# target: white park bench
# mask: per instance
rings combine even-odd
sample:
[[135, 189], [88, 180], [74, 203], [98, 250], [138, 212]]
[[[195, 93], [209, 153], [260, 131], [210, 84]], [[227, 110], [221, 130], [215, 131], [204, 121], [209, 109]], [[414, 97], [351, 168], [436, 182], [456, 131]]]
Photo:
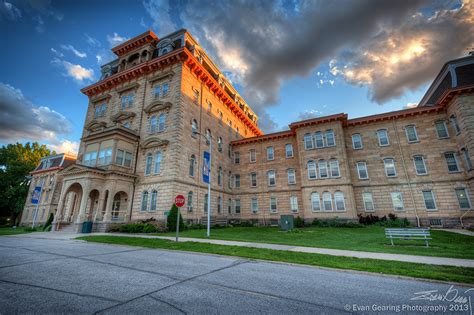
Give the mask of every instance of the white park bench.
[[393, 239], [414, 240], [424, 240], [427, 248], [429, 245], [428, 241], [431, 239], [430, 231], [429, 229], [421, 228], [386, 228], [385, 233], [386, 237], [390, 239], [392, 247], [394, 244]]

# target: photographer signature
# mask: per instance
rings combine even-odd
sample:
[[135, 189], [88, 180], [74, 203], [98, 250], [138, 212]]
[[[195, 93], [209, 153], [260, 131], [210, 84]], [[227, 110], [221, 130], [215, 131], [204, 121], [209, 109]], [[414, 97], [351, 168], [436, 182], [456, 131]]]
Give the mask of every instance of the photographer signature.
[[469, 292], [474, 292], [474, 288], [471, 288], [464, 291], [456, 289], [452, 284], [451, 286], [445, 293], [437, 291], [439, 290], [422, 291], [414, 293], [414, 297], [411, 298], [411, 300], [416, 300], [439, 301], [444, 301], [457, 303], [464, 304], [470, 301], [470, 294], [466, 294]]

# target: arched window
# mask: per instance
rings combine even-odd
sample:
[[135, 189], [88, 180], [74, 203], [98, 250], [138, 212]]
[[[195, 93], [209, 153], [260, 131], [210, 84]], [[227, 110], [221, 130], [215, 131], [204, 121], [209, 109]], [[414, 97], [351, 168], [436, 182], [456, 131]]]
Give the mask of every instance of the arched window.
[[315, 133], [315, 144], [316, 148], [323, 148], [325, 146], [324, 143], [324, 138], [322, 132], [319, 131]]
[[217, 181], [219, 186], [222, 186], [222, 167], [219, 167], [218, 170], [218, 176]]
[[337, 160], [334, 159], [329, 161], [330, 176], [334, 178], [339, 177], [340, 177], [340, 171], [339, 164], [338, 160]]
[[317, 177], [317, 172], [316, 163], [312, 160], [311, 160], [307, 162], [308, 176], [309, 179], [316, 179]]
[[325, 134], [326, 146], [331, 147], [329, 146], [334, 146], [336, 145], [335, 140], [334, 131], [332, 130], [327, 130]]
[[308, 133], [304, 135], [304, 142], [305, 148], [306, 150], [313, 149], [314, 145], [313, 147], [313, 139], [312, 135]]
[[333, 210], [332, 203], [332, 198], [331, 193], [327, 192], [323, 192], [322, 196], [323, 198], [323, 209], [326, 211], [331, 211]]
[[363, 146], [362, 139], [360, 134], [353, 134], [352, 137], [352, 145], [354, 150], [358, 150], [363, 148]]
[[221, 111], [219, 114], [219, 124], [223, 125], [222, 124], [223, 120], [223, 114]]
[[212, 103], [210, 102], [208, 102], [208, 114], [211, 114], [212, 112]]
[[144, 191], [142, 194], [142, 198], [141, 211], [146, 211], [148, 207], [148, 191]]
[[336, 191], [334, 194], [334, 199], [336, 211], [345, 211], [345, 203], [344, 196], [343, 192], [339, 191]]
[[151, 171], [152, 164], [153, 158], [152, 154], [150, 152], [148, 155], [147, 153], [146, 162], [145, 171], [145, 175], [150, 175]]
[[210, 129], [206, 129], [206, 133], [205, 136], [208, 143], [210, 143], [212, 137]]
[[324, 160], [320, 160], [318, 163], [319, 172], [319, 176], [322, 180], [322, 178], [327, 178], [328, 176], [327, 166], [327, 162]]
[[157, 118], [154, 114], [150, 119], [150, 133], [156, 133], [157, 131], [157, 125], [158, 123]]
[[193, 119], [191, 124], [192, 130], [192, 136], [196, 136], [195, 135], [198, 131], [198, 124], [196, 120], [194, 119]]
[[195, 169], [195, 155], [191, 155], [189, 167], [189, 175], [193, 177], [194, 177]]
[[188, 212], [192, 212], [193, 210], [193, 192], [191, 191], [189, 191], [187, 197], [187, 208]]
[[222, 152], [222, 148], [223, 144], [222, 139], [221, 137], [218, 137], [217, 141], [218, 147], [218, 151], [221, 152]]
[[157, 208], [157, 191], [155, 190], [153, 190], [151, 196], [150, 212], [151, 211], [155, 211]]
[[458, 123], [457, 118], [455, 115], [451, 115], [450, 118], [450, 120], [456, 132], [456, 134], [458, 134], [462, 131], [461, 130]]
[[320, 193], [314, 192], [311, 195], [312, 212], [313, 211], [321, 211], [320, 197], [319, 194]]
[[154, 173], [156, 174], [160, 172], [161, 167], [161, 163], [162, 155], [160, 151], [155, 154], [155, 160]]
[[158, 122], [158, 130], [159, 132], [163, 132], [165, 130], [166, 124], [165, 125], [166, 120], [166, 116], [165, 114], [161, 114], [159, 117]]

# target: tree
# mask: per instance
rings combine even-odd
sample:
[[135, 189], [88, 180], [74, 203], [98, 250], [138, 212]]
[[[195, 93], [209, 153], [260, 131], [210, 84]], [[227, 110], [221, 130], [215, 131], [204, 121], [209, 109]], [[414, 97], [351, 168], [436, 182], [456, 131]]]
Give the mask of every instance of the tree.
[[[167, 227], [169, 231], [176, 231], [178, 208], [174, 203], [167, 218]], [[180, 230], [182, 230], [184, 229], [184, 225], [182, 215], [180, 215]]]
[[50, 151], [47, 147], [36, 142], [30, 144], [29, 142], [24, 145], [19, 143], [13, 144], [9, 144], [0, 148], [0, 220], [10, 218], [12, 223], [16, 223], [23, 209], [29, 188], [29, 181], [26, 177], [39, 163], [41, 158], [56, 153]]

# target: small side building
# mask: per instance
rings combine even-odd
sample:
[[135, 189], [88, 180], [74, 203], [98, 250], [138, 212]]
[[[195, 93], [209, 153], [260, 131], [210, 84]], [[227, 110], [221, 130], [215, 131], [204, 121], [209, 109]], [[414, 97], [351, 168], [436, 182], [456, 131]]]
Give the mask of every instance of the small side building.
[[[68, 166], [76, 163], [76, 157], [74, 156], [63, 153], [42, 158], [38, 166], [30, 173], [31, 177], [29, 190], [22, 215], [20, 225], [31, 225], [35, 221], [35, 225], [43, 225], [48, 219], [50, 213], [56, 214], [57, 208], [62, 187], [62, 179], [58, 172]], [[41, 187], [41, 194], [39, 199], [38, 208], [35, 219], [35, 212], [37, 205], [32, 203], [33, 196], [36, 187]]]

